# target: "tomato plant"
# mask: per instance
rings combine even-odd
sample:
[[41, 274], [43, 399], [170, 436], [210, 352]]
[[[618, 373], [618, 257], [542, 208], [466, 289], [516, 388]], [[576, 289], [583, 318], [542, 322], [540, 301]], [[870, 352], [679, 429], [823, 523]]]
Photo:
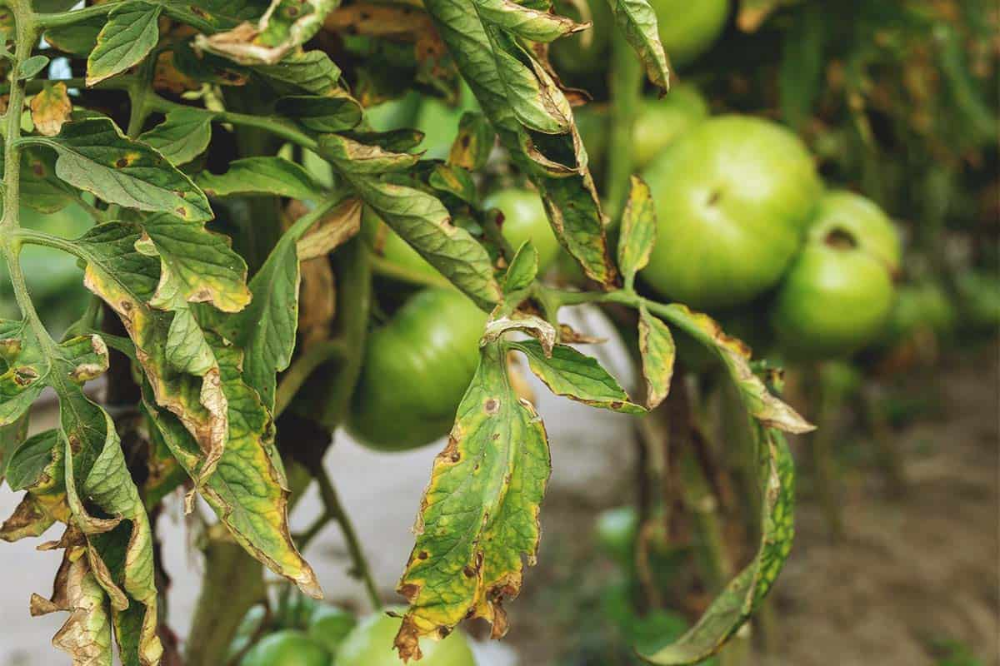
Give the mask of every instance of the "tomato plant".
[[[639, 660], [662, 666], [706, 663], [738, 633], [769, 593], [792, 547], [794, 468], [784, 433], [805, 434], [815, 427], [781, 398], [782, 373], [718, 323], [731, 321], [756, 338], [768, 316], [784, 349], [825, 357], [851, 353], [877, 338], [889, 317], [901, 253], [892, 225], [874, 203], [824, 189], [803, 128], [811, 105], [781, 88], [782, 125], [745, 111], [762, 105], [727, 101], [724, 114], [710, 118], [706, 97], [720, 81], [704, 71], [670, 93], [670, 59], [684, 70], [710, 66], [724, 32], [756, 30], [772, 12], [810, 36], [818, 10], [747, 2], [734, 21], [729, 1], [617, 0], [587, 3], [426, 0], [422, 3], [316, 0], [119, 0], [112, 2], [0, 0], [0, 99], [3, 171], [0, 235], [5, 301], [0, 320], [0, 480], [23, 496], [0, 535], [11, 542], [61, 530], [44, 548], [63, 552], [50, 597], [32, 596], [31, 614], [68, 613], [52, 643], [79, 664], [298, 666], [366, 666], [403, 662], [464, 666], [475, 663], [460, 624], [480, 617], [499, 639], [511, 628], [507, 615], [538, 555], [541, 508], [552, 466], [546, 427], [511, 366], [517, 358], [554, 394], [595, 408], [634, 416], [648, 454], [674, 440], [672, 466], [649, 461], [649, 505], [600, 520], [602, 537], [623, 568], [660, 586], [676, 559], [698, 559], [702, 584], [717, 594], [690, 626], [662, 603], [639, 614], [627, 580], [611, 603]], [[434, 463], [397, 591], [407, 605], [387, 609], [323, 456], [341, 430], [378, 451], [403, 451], [448, 437]], [[718, 392], [727, 407], [754, 543], [739, 571], [714, 547], [723, 531], [710, 514], [713, 486], [693, 384]], [[174, 496], [182, 496], [204, 557], [203, 591], [182, 648], [171, 629], [157, 520]], [[316, 602], [324, 592], [304, 549], [328, 523], [337, 522], [373, 614], [365, 619]], [[612, 320], [643, 384], [633, 397], [585, 346], [599, 342], [568, 324], [564, 309], [587, 305]], [[954, 288], [968, 296], [963, 313], [981, 322], [997, 316], [988, 278], [971, 271]], [[683, 494], [701, 549], [672, 547], [667, 490]], [[978, 140], [992, 138], [973, 90], [954, 75], [949, 86]], [[304, 532], [292, 534], [288, 514], [311, 486], [318, 490], [323, 510]], [[832, 172], [856, 169], [836, 136], [811, 145]], [[798, 41], [789, 41], [781, 81], [809, 80], [811, 58], [795, 59]], [[58, 420], [45, 428], [31, 420], [49, 394], [58, 402]], [[853, 112], [862, 86], [849, 76]]]

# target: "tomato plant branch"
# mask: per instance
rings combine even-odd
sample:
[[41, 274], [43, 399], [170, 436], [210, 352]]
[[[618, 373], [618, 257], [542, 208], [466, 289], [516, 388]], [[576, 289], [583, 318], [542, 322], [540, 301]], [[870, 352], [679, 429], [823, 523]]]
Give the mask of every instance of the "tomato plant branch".
[[326, 512], [334, 518], [339, 524], [348, 546], [353, 563], [352, 575], [356, 576], [363, 582], [371, 604], [374, 609], [380, 608], [382, 604], [368, 565], [352, 522], [341, 504], [339, 497], [326, 470], [321, 467], [312, 472], [316, 479]]
[[328, 361], [343, 358], [348, 354], [349, 348], [342, 339], [335, 339], [319, 343], [305, 351], [302, 355], [297, 358], [283, 375], [276, 391], [274, 414], [274, 418], [280, 416], [288, 406], [301, 387], [316, 369]]
[[95, 18], [99, 19], [107, 15], [117, 6], [113, 3], [104, 3], [66, 12], [44, 13], [38, 13], [33, 15], [34, 22], [40, 30], [44, 30], [74, 25]]
[[642, 67], [633, 50], [623, 35], [616, 30], [612, 38], [612, 65], [609, 82], [611, 94], [609, 148], [608, 153], [608, 168], [606, 188], [609, 213], [613, 220], [617, 219], [623, 209], [629, 190], [629, 180], [633, 170], [633, 129], [640, 102], [643, 77]]

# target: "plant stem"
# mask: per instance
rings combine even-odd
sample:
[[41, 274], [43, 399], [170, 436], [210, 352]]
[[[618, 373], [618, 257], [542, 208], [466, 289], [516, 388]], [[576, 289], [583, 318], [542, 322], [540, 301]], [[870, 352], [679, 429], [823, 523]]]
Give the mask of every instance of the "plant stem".
[[640, 101], [643, 77], [642, 67], [633, 50], [619, 30], [615, 30], [612, 40], [612, 59], [610, 77], [610, 87], [611, 97], [607, 179], [606, 183], [608, 212], [613, 220], [617, 219], [624, 207], [628, 194], [629, 180], [633, 170], [632, 145], [634, 124]]
[[66, 12], [34, 14], [34, 21], [40, 30], [69, 26], [94, 18], [100, 18], [106, 16], [117, 6], [113, 3], [104, 3]]
[[349, 350], [342, 340], [329, 340], [318, 344], [309, 349], [300, 356], [283, 375], [276, 392], [274, 414], [275, 419], [283, 413], [292, 399], [312, 373], [320, 366], [327, 361], [344, 357]]
[[363, 582], [371, 604], [376, 611], [382, 604], [368, 564], [363, 552], [354, 527], [342, 505], [329, 476], [323, 467], [313, 471], [318, 484], [322, 500], [328, 514], [338, 521], [347, 544], [353, 563], [353, 574]]

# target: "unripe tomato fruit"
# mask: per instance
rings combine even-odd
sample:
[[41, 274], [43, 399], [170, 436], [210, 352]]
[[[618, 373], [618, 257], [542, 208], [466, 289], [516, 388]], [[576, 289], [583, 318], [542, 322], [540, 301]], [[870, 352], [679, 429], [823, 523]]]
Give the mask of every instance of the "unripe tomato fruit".
[[478, 344], [488, 316], [462, 293], [447, 289], [428, 289], [417, 293], [399, 309], [388, 323], [372, 332], [367, 345], [364, 365], [348, 421], [349, 430], [360, 441], [372, 448], [387, 451], [407, 450], [427, 444], [448, 434], [458, 405], [474, 375], [478, 362]]
[[372, 248], [387, 261], [397, 266], [416, 274], [440, 276], [440, 273], [415, 250], [381, 220], [377, 214], [365, 207], [362, 220], [362, 234]]
[[658, 29], [661, 42], [673, 66], [677, 67], [690, 63], [712, 47], [724, 29], [729, 13], [729, 0], [651, 0], [650, 3], [657, 17]]
[[516, 188], [509, 188], [492, 193], [484, 202], [484, 209], [498, 208], [504, 217], [501, 227], [502, 234], [516, 252], [525, 241], [530, 240], [538, 254], [539, 272], [542, 272], [550, 266], [558, 253], [560, 246], [550, 225], [540, 196], [537, 192]]
[[357, 620], [351, 613], [332, 605], [322, 604], [315, 609], [309, 622], [307, 633], [309, 637], [326, 648], [331, 654], [335, 654], [345, 638], [357, 624]]
[[680, 138], [646, 169], [644, 176], [651, 189], [656, 209], [659, 241], [654, 247], [649, 264], [642, 273], [643, 279], [659, 293], [699, 309], [721, 308], [745, 303], [776, 284], [801, 245], [803, 234], [823, 187], [807, 149], [795, 135], [773, 122], [745, 116], [727, 115], [705, 121]]
[[776, 334], [781, 345], [793, 356], [809, 358], [829, 358], [850, 354], [873, 340], [883, 330], [894, 303], [893, 273], [898, 265], [900, 250], [892, 223], [876, 205], [855, 194], [835, 191], [821, 200], [816, 217], [809, 230], [807, 244], [790, 269], [778, 292], [772, 317]]
[[297, 630], [283, 630], [266, 636], [253, 646], [240, 662], [241, 666], [332, 666], [332, 656], [325, 648], [302, 632]]
[[695, 87], [682, 84], [671, 88], [670, 92], [661, 99], [647, 98], [643, 100], [633, 128], [632, 150], [634, 168], [639, 171], [649, 165], [668, 145], [708, 117], [709, 113], [708, 104]]
[[589, 20], [592, 24], [591, 28], [559, 39], [552, 43], [550, 49], [550, 56], [559, 71], [571, 74], [585, 74], [604, 70], [608, 63], [609, 43], [614, 26], [610, 7], [605, 0], [586, 0], [591, 14], [588, 18], [584, 16], [572, 2], [557, 3], [557, 13], [579, 22]]
[[[385, 611], [391, 610], [400, 615], [407, 609], [401, 607], [388, 608], [364, 618], [345, 640], [337, 654], [336, 666], [401, 666], [403, 663], [393, 646], [395, 636], [401, 625], [401, 618], [386, 615]], [[440, 642], [422, 638], [419, 645], [424, 657], [417, 663], [421, 666], [477, 666], [467, 640], [461, 630], [456, 630]]]

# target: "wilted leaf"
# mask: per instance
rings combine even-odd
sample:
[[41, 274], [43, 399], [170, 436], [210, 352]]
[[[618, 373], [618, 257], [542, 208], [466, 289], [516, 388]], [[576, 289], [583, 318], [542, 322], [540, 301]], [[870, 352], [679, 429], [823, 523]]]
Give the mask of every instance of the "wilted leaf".
[[94, 575], [88, 562], [80, 547], [76, 546], [67, 550], [55, 579], [53, 595], [49, 601], [36, 594], [32, 596], [30, 610], [35, 617], [61, 611], [70, 613], [69, 617], [53, 638], [52, 644], [72, 656], [74, 666], [112, 666], [113, 658], [110, 609], [107, 596]]
[[32, 121], [37, 131], [44, 136], [53, 136], [58, 135], [64, 123], [68, 121], [72, 110], [72, 104], [65, 84], [61, 82], [53, 84], [46, 84], [42, 91], [35, 95], [32, 99], [30, 105]]
[[[657, 23], [658, 17], [647, 0], [608, 0], [617, 25], [644, 65], [648, 77], [653, 84], [665, 91], [669, 88], [670, 75], [663, 46], [660, 41]], [[674, 18], [668, 15], [661, 18], [668, 21]]]
[[156, 45], [159, 38], [158, 21], [161, 10], [161, 5], [148, 3], [141, 0], [134, 0], [120, 4], [108, 14], [108, 19], [96, 40], [96, 45], [88, 57], [86, 84], [92, 86], [110, 77], [120, 73], [140, 63]]
[[359, 197], [426, 260], [479, 305], [489, 308], [499, 300], [501, 289], [493, 274], [492, 264], [486, 250], [465, 230], [451, 225], [449, 212], [438, 199], [420, 190], [383, 181], [379, 177], [380, 173], [410, 168], [416, 161], [416, 156], [404, 153], [395, 153], [377, 146], [366, 145], [342, 136], [328, 135], [321, 138], [322, 153], [353, 188]]
[[275, 64], [293, 49], [303, 44], [321, 28], [326, 15], [339, 4], [338, 0], [273, 0], [267, 11], [257, 24], [244, 23], [229, 31], [208, 36], [200, 35], [195, 43], [201, 48], [222, 55], [244, 64]]
[[340, 90], [339, 83], [341, 71], [325, 52], [317, 49], [303, 52], [293, 52], [274, 64], [261, 64], [251, 67], [252, 71], [256, 73], [280, 94], [287, 95], [306, 93], [317, 96], [336, 96]]
[[323, 217], [313, 230], [303, 236], [296, 244], [297, 255], [300, 262], [305, 262], [328, 254], [358, 233], [360, 230], [363, 205], [358, 199], [349, 199], [338, 207], [337, 214]]
[[634, 283], [635, 275], [647, 265], [657, 236], [657, 226], [655, 210], [648, 185], [638, 176], [632, 175], [631, 180], [631, 188], [622, 219], [618, 250], [618, 266], [625, 280], [626, 288], [631, 288]]
[[359, 102], [345, 92], [341, 91], [334, 95], [326, 96], [306, 96], [298, 95], [283, 97], [278, 100], [275, 107], [277, 113], [293, 120], [305, 128], [317, 132], [338, 132], [353, 129], [361, 122], [363, 111]]
[[186, 110], [182, 109], [168, 112], [164, 121], [140, 136], [140, 140], [154, 148], [173, 165], [178, 166], [189, 162], [206, 150], [211, 140], [211, 125], [212, 115], [198, 110]]
[[794, 504], [794, 467], [789, 450], [782, 434], [775, 430], [755, 425], [760, 451], [760, 482], [763, 501], [761, 509], [762, 532], [759, 551], [753, 561], [730, 582], [693, 627], [676, 641], [652, 654], [639, 654], [645, 662], [659, 666], [685, 666], [701, 663], [719, 650], [730, 637], [744, 624], [770, 591], [789, 554], [794, 534], [793, 518]]
[[471, 171], [483, 169], [496, 142], [496, 134], [483, 114], [475, 112], [464, 112], [460, 120], [458, 134], [451, 147], [448, 162], [451, 165], [464, 168]]
[[676, 351], [674, 341], [669, 328], [659, 319], [651, 315], [644, 306], [639, 308], [639, 347], [642, 360], [642, 369], [647, 385], [646, 407], [652, 409], [659, 405], [668, 395], [673, 374]]
[[519, 399], [507, 379], [506, 353], [502, 343], [496, 342], [483, 346], [478, 371], [460, 405], [447, 447], [437, 456], [415, 529], [417, 539], [398, 589], [411, 603], [394, 642], [402, 659], [420, 659], [419, 637], [444, 635], [466, 617], [481, 617], [493, 623], [493, 637], [505, 635], [508, 623], [502, 605], [505, 598], [517, 597], [521, 585], [524, 556], [533, 565], [539, 538], [538, 512], [550, 471], [550, 460], [545, 429], [530, 403]]
[[519, 4], [509, 0], [475, 0], [476, 8], [482, 19], [526, 40], [546, 43], [587, 28], [587, 24], [579, 24], [568, 18], [546, 11]]
[[524, 242], [517, 252], [507, 270], [504, 282], [504, 294], [508, 295], [527, 288], [533, 283], [538, 271], [538, 254], [530, 240]]
[[323, 193], [323, 186], [298, 164], [277, 156], [262, 156], [239, 159], [231, 162], [225, 174], [217, 175], [204, 171], [197, 176], [196, 182], [208, 195], [222, 197], [244, 194], [267, 194], [299, 199], [315, 200]]
[[112, 121], [106, 118], [93, 118], [65, 124], [59, 136], [51, 138], [26, 137], [24, 142], [53, 148], [57, 153], [56, 174], [59, 178], [108, 202], [145, 211], [168, 212], [190, 221], [202, 221], [211, 219], [213, 215], [205, 194], [195, 186], [188, 177], [173, 167], [158, 153], [140, 142], [127, 139]]
[[673, 324], [693, 337], [711, 350], [720, 358], [736, 385], [743, 403], [752, 416], [766, 426], [793, 433], [804, 433], [816, 429], [784, 402], [770, 393], [765, 385], [753, 372], [749, 364], [750, 350], [740, 341], [725, 334], [717, 322], [707, 315], [692, 311], [684, 305], [672, 304], [664, 307], [660, 314]]
[[[526, 173], [539, 190], [553, 228], [560, 241], [579, 262], [588, 276], [603, 284], [610, 285], [617, 279], [607, 248], [604, 218], [587, 165], [587, 156], [573, 121], [569, 104], [555, 82], [534, 57], [494, 24], [484, 25], [474, 3], [455, 0], [427, 0], [425, 4], [458, 67], [516, 166]], [[529, 129], [541, 125], [551, 130], [558, 127], [558, 134], [542, 134]]]
[[619, 384], [600, 364], [595, 358], [584, 355], [572, 347], [560, 344], [555, 345], [547, 356], [541, 344], [533, 340], [508, 343], [510, 348], [525, 353], [531, 371], [554, 393], [588, 405], [625, 413], [640, 414], [647, 410], [631, 402], [629, 397]]
[[287, 518], [288, 491], [280, 460], [273, 444], [271, 417], [257, 393], [242, 380], [240, 368], [242, 354], [238, 349], [216, 343], [213, 349], [222, 370], [221, 381], [229, 406], [229, 437], [223, 454], [214, 473], [206, 478], [202, 470], [205, 460], [198, 446], [174, 416], [157, 408], [148, 386], [143, 388], [144, 406], [154, 426], [154, 437], [159, 437], [196, 483], [198, 490], [244, 549], [275, 572], [292, 580], [306, 593], [316, 597], [322, 595], [315, 574], [296, 549], [290, 536]]

